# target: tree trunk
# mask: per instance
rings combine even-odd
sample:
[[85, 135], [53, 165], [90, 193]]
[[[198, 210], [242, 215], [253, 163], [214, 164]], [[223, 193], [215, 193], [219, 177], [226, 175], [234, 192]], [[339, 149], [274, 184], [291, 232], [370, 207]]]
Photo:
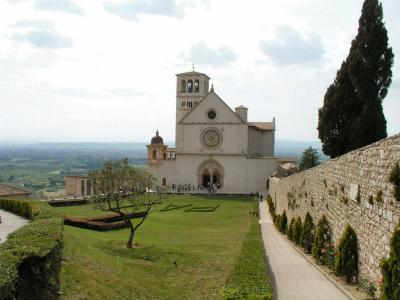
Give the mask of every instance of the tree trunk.
[[130, 229], [130, 233], [129, 238], [127, 243], [127, 247], [128, 249], [132, 248], [133, 240], [135, 232], [135, 228], [133, 226], [131, 221], [128, 215], [128, 219], [127, 217], [126, 221], [128, 224]]

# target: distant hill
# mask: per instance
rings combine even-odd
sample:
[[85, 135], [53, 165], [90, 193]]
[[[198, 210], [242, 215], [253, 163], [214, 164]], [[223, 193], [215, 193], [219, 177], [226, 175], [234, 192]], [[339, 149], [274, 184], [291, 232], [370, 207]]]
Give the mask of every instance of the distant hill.
[[[9, 143], [5, 144], [0, 143], [0, 159], [24, 158], [25, 159], [58, 159], [68, 157], [90, 157], [98, 159], [117, 159], [127, 157], [136, 161], [141, 161], [145, 162], [147, 154], [146, 147], [147, 143], [141, 142], [135, 142], [131, 143], [25, 143], [13, 144]], [[304, 150], [310, 145], [319, 151], [323, 160], [329, 158], [322, 154], [320, 141], [302, 141], [278, 139], [275, 142], [275, 155], [278, 157], [289, 157], [300, 158]], [[169, 146], [174, 147], [174, 142], [166, 142]]]
[[318, 151], [321, 156], [321, 160], [325, 161], [330, 158], [322, 153], [322, 144], [318, 141], [299, 141], [293, 140], [277, 139], [275, 142], [275, 155], [278, 157], [291, 157], [295, 158], [300, 159], [304, 150], [310, 146], [318, 150]]

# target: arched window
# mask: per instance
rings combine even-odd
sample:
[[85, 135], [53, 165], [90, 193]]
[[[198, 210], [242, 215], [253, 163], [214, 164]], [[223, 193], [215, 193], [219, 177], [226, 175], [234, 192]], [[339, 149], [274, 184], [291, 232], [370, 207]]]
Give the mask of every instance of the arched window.
[[193, 91], [193, 82], [192, 80], [188, 80], [187, 88], [187, 92], [190, 93], [194, 92]]
[[153, 159], [156, 159], [157, 157], [157, 151], [155, 150], [154, 149], [152, 155]]
[[199, 93], [199, 80], [195, 80], [194, 87], [194, 91], [195, 93]]
[[186, 91], [186, 81], [184, 80], [182, 80], [181, 85], [181, 93], [185, 93]]
[[162, 186], [164, 186], [165, 188], [166, 184], [166, 179], [165, 176], [162, 180]]

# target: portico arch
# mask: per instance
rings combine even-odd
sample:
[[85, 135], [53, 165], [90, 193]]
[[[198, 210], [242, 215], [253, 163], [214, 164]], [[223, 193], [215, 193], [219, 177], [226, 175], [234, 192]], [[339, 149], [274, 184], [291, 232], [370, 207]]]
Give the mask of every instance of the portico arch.
[[224, 179], [225, 175], [224, 170], [221, 164], [215, 160], [213, 159], [207, 159], [200, 164], [197, 171], [198, 183], [200, 185], [204, 185], [202, 186], [206, 187], [208, 183], [213, 184], [219, 184], [220, 187], [223, 187], [224, 183]]

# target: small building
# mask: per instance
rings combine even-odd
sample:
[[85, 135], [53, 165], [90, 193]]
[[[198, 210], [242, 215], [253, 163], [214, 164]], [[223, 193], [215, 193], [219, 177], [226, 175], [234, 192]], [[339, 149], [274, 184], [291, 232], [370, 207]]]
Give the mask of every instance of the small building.
[[82, 197], [90, 196], [93, 194], [93, 190], [90, 178], [86, 175], [70, 175], [64, 177], [65, 183], [65, 196]]
[[23, 189], [19, 188], [4, 184], [0, 184], [0, 198], [28, 198], [29, 195], [31, 195], [31, 193]]

